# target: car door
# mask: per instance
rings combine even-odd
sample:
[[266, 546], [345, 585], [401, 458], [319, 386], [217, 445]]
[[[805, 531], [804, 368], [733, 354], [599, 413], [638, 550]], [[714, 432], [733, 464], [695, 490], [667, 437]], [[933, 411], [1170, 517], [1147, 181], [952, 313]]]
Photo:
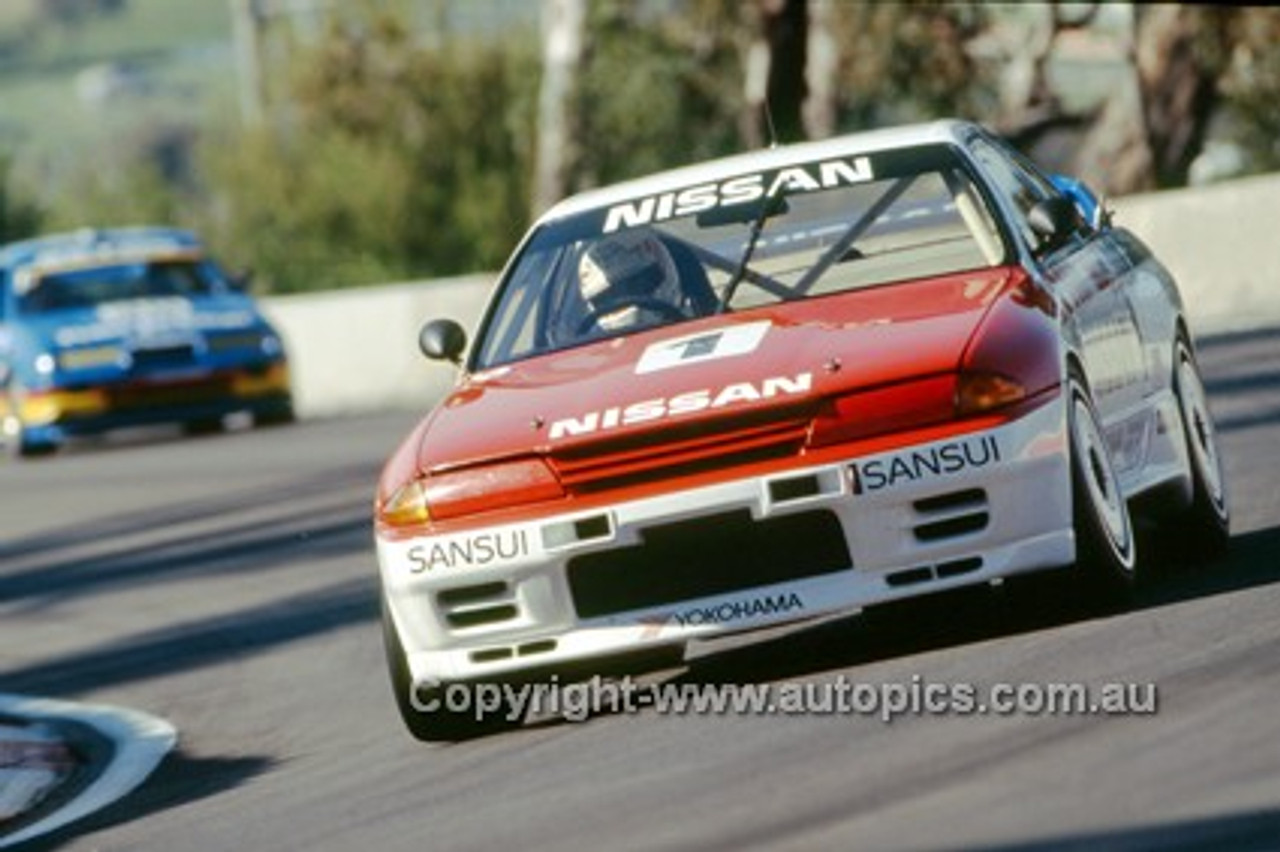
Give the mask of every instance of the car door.
[[1094, 228], [1082, 218], [1075, 232], [1053, 245], [1046, 245], [1028, 221], [1032, 209], [1039, 203], [1062, 194], [1035, 166], [996, 140], [980, 138], [971, 143], [973, 155], [988, 176], [1014, 232], [1024, 266], [1051, 289], [1059, 304], [1064, 337], [1080, 358], [1121, 479], [1136, 473], [1142, 462], [1151, 424], [1145, 397], [1151, 381], [1151, 367], [1130, 297], [1134, 275], [1129, 255], [1110, 227]]

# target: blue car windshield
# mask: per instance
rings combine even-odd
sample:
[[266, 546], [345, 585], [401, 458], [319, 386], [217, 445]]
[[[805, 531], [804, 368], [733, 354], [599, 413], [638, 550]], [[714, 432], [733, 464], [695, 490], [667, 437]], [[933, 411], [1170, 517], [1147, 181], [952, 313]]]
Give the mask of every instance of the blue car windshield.
[[185, 261], [131, 263], [57, 271], [44, 274], [18, 299], [18, 307], [21, 312], [32, 314], [68, 310], [92, 308], [105, 303], [140, 299], [174, 297], [186, 298], [210, 294], [220, 283], [220, 277], [209, 264]]

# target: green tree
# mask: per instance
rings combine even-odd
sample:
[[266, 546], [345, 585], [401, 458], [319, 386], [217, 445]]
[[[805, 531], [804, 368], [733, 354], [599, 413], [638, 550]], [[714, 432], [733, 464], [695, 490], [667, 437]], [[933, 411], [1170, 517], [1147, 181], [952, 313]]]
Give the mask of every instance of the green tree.
[[604, 0], [592, 4], [588, 17], [588, 44], [576, 96], [581, 158], [571, 190], [586, 188], [741, 150], [737, 127], [742, 102], [739, 45], [744, 33], [735, 3], [718, 0], [691, 3], [682, 13], [660, 14], [640, 4]]
[[13, 179], [12, 160], [10, 154], [0, 154], [0, 244], [36, 235], [42, 227], [44, 219], [44, 212], [38, 204], [16, 186]]
[[967, 44], [990, 24], [989, 11], [981, 4], [959, 3], [838, 3], [833, 18], [840, 55], [840, 94], [837, 106], [837, 129], [846, 131], [942, 117], [977, 118], [990, 112], [994, 103], [994, 86], [970, 57]]
[[273, 291], [294, 291], [454, 273], [499, 266], [526, 224], [533, 105], [537, 78], [536, 54], [530, 45], [452, 40], [433, 47], [415, 37], [397, 10], [371, 6], [354, 19], [333, 19], [321, 43], [294, 56], [287, 101], [262, 128], [220, 139], [205, 150], [206, 183], [217, 195], [206, 232], [257, 269]]
[[1274, 8], [1252, 7], [1238, 10], [1229, 24], [1229, 40], [1233, 47], [1230, 64], [1222, 80], [1222, 87], [1232, 125], [1255, 170], [1262, 171], [1280, 169], [1280, 47], [1280, 11]]

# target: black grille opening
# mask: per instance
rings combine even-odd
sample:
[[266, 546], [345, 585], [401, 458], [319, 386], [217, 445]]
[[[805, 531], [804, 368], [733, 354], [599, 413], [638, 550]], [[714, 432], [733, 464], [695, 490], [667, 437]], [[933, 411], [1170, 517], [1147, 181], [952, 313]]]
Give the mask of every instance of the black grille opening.
[[512, 648], [499, 647], [495, 648], [485, 649], [471, 652], [469, 656], [472, 662], [479, 663], [496, 661], [511, 658], [513, 654]]
[[576, 556], [568, 562], [567, 576], [577, 613], [584, 619], [759, 587], [849, 569], [852, 564], [839, 520], [829, 511], [814, 511], [755, 521], [747, 509], [649, 528], [642, 533], [643, 544]]
[[607, 537], [610, 533], [610, 525], [608, 516], [600, 515], [574, 521], [574, 531], [578, 540], [586, 540]]
[[936, 566], [936, 572], [939, 578], [943, 579], [977, 571], [983, 567], [983, 561], [979, 556], [942, 563]]
[[771, 481], [769, 485], [770, 497], [773, 502], [780, 503], [818, 495], [821, 491], [820, 483], [817, 475], [809, 475], [801, 477]]
[[506, 593], [507, 585], [503, 582], [493, 582], [449, 589], [440, 592], [437, 596], [438, 603], [442, 606], [449, 607], [477, 603]]
[[458, 628], [472, 627], [509, 620], [517, 617], [518, 613], [517, 607], [513, 605], [500, 605], [480, 609], [450, 612], [445, 616], [446, 620], [451, 627]]
[[916, 526], [914, 532], [918, 541], [927, 542], [964, 535], [982, 530], [987, 526], [989, 518], [988, 514], [984, 512]]
[[906, 586], [928, 581], [933, 579], [933, 574], [930, 568], [925, 567], [900, 570], [889, 574], [884, 578], [890, 587]]
[[914, 501], [913, 508], [920, 513], [933, 513], [943, 511], [986, 506], [986, 492], [981, 489], [968, 489]]
[[195, 362], [194, 348], [188, 344], [170, 347], [152, 348], [135, 350], [132, 354], [132, 362], [135, 369], [140, 370], [180, 366], [184, 366]]

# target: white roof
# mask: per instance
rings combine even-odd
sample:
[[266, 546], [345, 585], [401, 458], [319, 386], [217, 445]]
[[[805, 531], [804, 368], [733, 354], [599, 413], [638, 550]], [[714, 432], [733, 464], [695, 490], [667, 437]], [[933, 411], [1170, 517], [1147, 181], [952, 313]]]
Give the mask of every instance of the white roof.
[[818, 141], [798, 143], [724, 157], [586, 191], [561, 200], [539, 217], [539, 223], [561, 218], [587, 210], [642, 196], [655, 195], [705, 183], [712, 183], [742, 174], [781, 168], [794, 164], [843, 156], [857, 155], [937, 143], [957, 143], [975, 126], [963, 121], [949, 119], [927, 123], [867, 131]]

